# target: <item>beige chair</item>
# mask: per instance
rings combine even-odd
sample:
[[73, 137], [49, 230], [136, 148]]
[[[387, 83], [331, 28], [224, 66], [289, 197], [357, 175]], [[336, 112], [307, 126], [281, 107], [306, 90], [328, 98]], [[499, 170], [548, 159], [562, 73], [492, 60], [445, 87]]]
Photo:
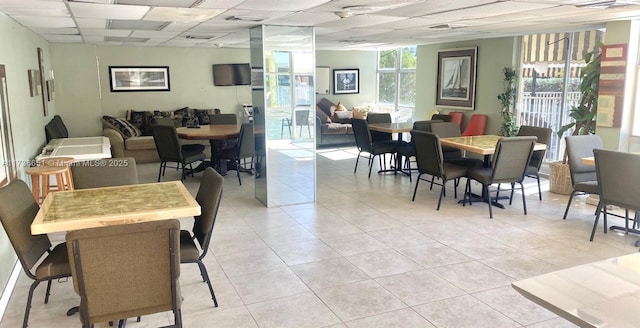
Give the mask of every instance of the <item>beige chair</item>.
[[181, 263], [197, 263], [203, 280], [208, 286], [215, 307], [219, 307], [212, 285], [203, 261], [208, 252], [214, 226], [222, 195], [224, 178], [212, 168], [208, 166], [205, 170], [196, 196], [196, 200], [201, 208], [201, 214], [195, 217], [192, 233], [186, 230], [181, 230], [180, 235], [180, 256]]
[[[542, 150], [534, 151], [528, 164], [525, 175], [527, 177], [535, 178], [537, 181], [539, 196], [539, 200], [542, 200], [542, 196], [540, 182], [539, 171], [545, 157], [546, 149]], [[524, 125], [519, 127], [518, 136], [537, 136], [537, 143], [545, 144], [548, 149], [551, 142], [552, 129], [548, 128]]]
[[138, 177], [135, 158], [130, 157], [118, 158], [78, 162], [71, 167], [75, 189], [82, 189], [103, 187], [138, 184]]
[[[27, 327], [34, 289], [43, 281], [47, 281], [47, 289], [45, 295], [44, 304], [48, 303], [52, 281], [57, 279], [72, 276], [65, 243], [59, 244], [53, 248], [47, 235], [31, 235], [30, 226], [38, 211], [39, 207], [27, 185], [22, 180], [15, 180], [8, 185], [0, 189], [0, 221], [15, 251], [25, 273], [33, 282], [30, 287], [23, 322], [23, 327]], [[9, 262], [2, 265], [11, 265]]]
[[179, 220], [163, 220], [142, 223], [118, 225], [97, 228], [77, 230], [69, 232], [66, 237], [75, 290], [81, 296], [80, 309], [80, 317], [83, 327], [92, 327], [94, 323], [106, 322], [119, 320], [119, 327], [124, 327], [127, 318], [168, 311], [172, 311], [174, 316], [174, 327], [182, 327], [181, 309], [181, 296], [179, 290], [180, 257], [179, 242]]
[[[569, 166], [573, 190], [570, 195], [563, 217], [563, 219], [566, 219], [570, 206], [575, 195], [590, 194], [598, 194], [599, 190], [597, 178], [596, 169], [593, 165], [588, 165], [581, 162], [581, 158], [593, 156], [593, 150], [599, 148], [603, 148], [602, 139], [596, 135], [578, 135], [576, 136], [568, 136], [565, 138], [567, 155]], [[597, 214], [601, 208], [599, 203], [595, 213]]]

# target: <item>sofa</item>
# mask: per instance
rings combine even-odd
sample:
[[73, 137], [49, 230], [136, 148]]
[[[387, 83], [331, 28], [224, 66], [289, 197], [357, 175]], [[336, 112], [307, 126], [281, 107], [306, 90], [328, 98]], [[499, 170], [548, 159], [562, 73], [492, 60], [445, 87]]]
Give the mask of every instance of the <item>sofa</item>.
[[321, 98], [316, 105], [316, 144], [318, 147], [323, 146], [328, 146], [346, 144], [355, 144], [355, 139], [353, 133], [352, 127], [350, 122], [353, 115], [352, 111], [346, 110], [340, 103], [336, 104], [325, 98]]
[[[110, 138], [112, 157], [131, 157], [135, 159], [136, 163], [148, 163], [159, 162], [159, 159], [154, 140], [151, 134], [151, 128], [157, 118], [172, 118], [176, 127], [184, 126], [188, 124], [194, 124], [205, 125], [209, 124], [209, 116], [214, 110], [208, 110], [190, 109], [186, 107], [173, 111], [143, 111], [127, 110], [125, 118], [116, 118], [108, 116], [103, 116], [102, 120], [103, 128], [103, 136]], [[181, 142], [192, 144], [193, 143], [199, 143], [205, 145], [205, 155], [209, 158], [211, 157], [210, 148], [210, 144], [208, 140], [181, 140]]]

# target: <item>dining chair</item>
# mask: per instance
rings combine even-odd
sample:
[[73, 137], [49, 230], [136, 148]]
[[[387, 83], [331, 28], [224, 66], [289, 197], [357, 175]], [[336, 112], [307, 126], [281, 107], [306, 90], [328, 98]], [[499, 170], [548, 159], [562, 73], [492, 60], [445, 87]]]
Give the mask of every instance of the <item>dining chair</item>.
[[201, 214], [195, 217], [193, 227], [191, 232], [184, 230], [180, 230], [180, 259], [181, 263], [197, 263], [203, 280], [208, 286], [215, 307], [219, 307], [218, 306], [213, 287], [203, 260], [207, 254], [222, 195], [224, 178], [212, 168], [208, 166], [205, 170], [198, 190], [196, 196], [196, 200], [201, 208]]
[[[607, 233], [607, 219], [608, 211], [607, 206], [611, 205], [618, 206], [625, 209], [625, 229], [629, 230], [629, 210], [634, 210], [637, 218], [640, 208], [640, 175], [635, 173], [640, 166], [640, 155], [624, 152], [601, 149], [593, 149], [598, 186], [598, 193], [600, 197], [600, 207], [602, 210], [597, 213], [589, 241], [593, 240], [601, 212], [603, 216], [604, 233]], [[630, 174], [620, 173], [626, 172]]]
[[[484, 162], [480, 159], [464, 157], [463, 156], [462, 150], [456, 148], [443, 146], [443, 152], [444, 160], [455, 164], [467, 167], [468, 169], [482, 167]], [[431, 124], [431, 131], [440, 138], [461, 137], [460, 126], [454, 122], [437, 122]]]
[[[415, 144], [413, 140], [412, 140], [404, 144], [398, 146], [398, 152], [404, 159], [404, 170], [408, 172], [409, 178], [412, 182], [411, 170], [418, 170], [418, 167], [412, 168], [411, 165], [411, 158], [415, 158], [416, 154]], [[421, 131], [426, 132], [431, 132], [431, 124], [433, 123], [444, 122], [441, 120], [423, 120], [421, 121], [415, 121], [413, 124], [413, 130]]]
[[[240, 173], [242, 171], [252, 174], [253, 168], [253, 162], [255, 155], [255, 143], [253, 123], [245, 123], [241, 125], [238, 141], [238, 144], [234, 147], [229, 149], [225, 149], [211, 156], [215, 156], [211, 159], [215, 162], [219, 162], [221, 160], [226, 160], [233, 161], [236, 165], [226, 168], [229, 170], [236, 170], [238, 180], [240, 185], [242, 185]], [[250, 159], [249, 163], [245, 162], [248, 157]], [[249, 168], [245, 167], [249, 164]]]
[[[367, 116], [366, 120], [368, 124], [385, 123], [392, 123], [392, 118], [390, 113], [373, 113], [369, 112]], [[376, 131], [370, 131], [372, 142], [387, 141], [392, 141], [392, 134], [384, 132]]]
[[483, 190], [482, 195], [487, 198], [489, 210], [490, 218], [493, 218], [492, 209], [493, 203], [491, 195], [490, 186], [497, 183], [496, 196], [497, 199], [501, 183], [511, 183], [511, 188], [510, 205], [512, 200], [514, 191], [515, 183], [520, 184], [522, 195], [523, 206], [525, 215], [527, 214], [526, 203], [526, 199], [522, 182], [524, 178], [526, 167], [529, 161], [536, 142], [536, 137], [532, 136], [522, 136], [520, 137], [514, 137], [500, 138], [496, 144], [496, 148], [491, 161], [491, 167], [474, 168], [467, 171], [468, 178], [465, 190], [465, 194], [463, 204], [466, 203], [467, 196], [469, 196], [469, 202], [471, 205], [471, 179], [475, 180], [483, 185]]
[[31, 224], [40, 209], [26, 183], [20, 180], [14, 180], [6, 186], [0, 189], [0, 221], [9, 240], [27, 277], [33, 281], [29, 289], [23, 322], [23, 328], [28, 326], [28, 322], [33, 295], [36, 287], [42, 282], [47, 281], [47, 288], [45, 294], [44, 303], [47, 304], [49, 299], [52, 281], [71, 276], [71, 270], [67, 253], [66, 243], [62, 243], [53, 247], [47, 235], [32, 235], [30, 229]]
[[[528, 164], [525, 174], [526, 177], [535, 178], [537, 181], [539, 197], [539, 200], [542, 200], [539, 171], [545, 157], [546, 149], [534, 151]], [[517, 136], [537, 136], [537, 143], [544, 143], [548, 149], [551, 142], [551, 137], [552, 131], [550, 128], [522, 125], [519, 129]]]
[[124, 158], [119, 158], [96, 160], [77, 162], [72, 165], [71, 168], [75, 189], [82, 189], [103, 187], [138, 184], [138, 176], [135, 159], [131, 157]]
[[160, 182], [161, 176], [164, 176], [168, 161], [177, 163], [176, 169], [182, 169], [181, 177], [181, 181], [184, 181], [187, 170], [187, 165], [189, 165], [189, 170], [193, 177], [193, 163], [199, 161], [205, 162], [204, 145], [194, 144], [188, 146], [190, 147], [181, 146], [179, 142], [177, 133], [174, 126], [157, 125], [152, 128], [152, 134], [160, 160], [159, 172], [157, 181]]
[[[593, 150], [599, 148], [603, 148], [602, 139], [596, 135], [578, 135], [576, 136], [569, 136], [565, 137], [567, 156], [572, 185], [573, 189], [571, 193], [562, 220], [566, 219], [569, 210], [574, 196], [588, 194], [599, 194], [599, 190], [596, 170], [595, 166], [581, 163], [581, 158], [593, 156]], [[599, 212], [601, 205], [599, 204], [595, 213]]]
[[[416, 159], [419, 173], [414, 190], [412, 201], [414, 201], [420, 180], [426, 180], [421, 177], [425, 174], [442, 179], [441, 188], [437, 206], [438, 211], [440, 207], [442, 198], [445, 194], [445, 189], [446, 183], [450, 180], [456, 180], [454, 187], [454, 198], [457, 198], [457, 180], [462, 177], [466, 177], [468, 168], [444, 161], [442, 149], [438, 136], [432, 133], [415, 130], [410, 132], [415, 145], [416, 153]], [[433, 184], [433, 177], [430, 182]]]
[[433, 116], [432, 114], [431, 120], [440, 120], [444, 122], [450, 122], [452, 121], [452, 117], [448, 114], [434, 114]]
[[295, 114], [295, 123], [299, 128], [298, 134], [301, 138], [302, 134], [302, 130], [303, 126], [307, 126], [308, 136], [311, 137], [309, 117], [310, 110], [294, 110], [294, 112], [290, 118], [282, 118], [281, 131], [281, 139], [283, 136], [284, 128], [287, 127], [289, 132], [289, 135], [292, 136], [292, 132], [291, 128], [293, 123], [294, 116]]
[[127, 318], [169, 311], [173, 311], [174, 321], [173, 327], [182, 327], [181, 309], [181, 298], [178, 279], [180, 274], [180, 245], [179, 236], [180, 222], [174, 219], [131, 224], [126, 224], [70, 231], [66, 236], [69, 258], [73, 276], [74, 290], [80, 295], [80, 319], [83, 327], [92, 327], [95, 323], [119, 321], [119, 327], [125, 327]]
[[[236, 114], [231, 113], [227, 113], [223, 114], [222, 113], [218, 114], [209, 114], [210, 125], [238, 125], [238, 118]], [[238, 138], [232, 138], [224, 140], [210, 140], [211, 150], [212, 154], [217, 151], [234, 148], [238, 143]]]
[[464, 112], [452, 111], [447, 114], [451, 117], [451, 118], [450, 122], [454, 122], [454, 123], [458, 124], [459, 129], [462, 130], [462, 126], [464, 118]]
[[464, 131], [462, 132], [462, 136], [471, 136], [484, 135], [488, 119], [488, 115], [480, 114], [472, 114], [469, 123]]
[[[384, 154], [395, 154], [397, 151], [397, 144], [394, 144], [382, 141], [373, 142], [371, 134], [369, 130], [367, 121], [362, 119], [352, 119], [352, 127], [358, 151], [358, 156], [356, 157], [356, 161], [354, 169], [354, 174], [357, 172], [358, 162], [362, 152], [365, 152], [369, 154], [368, 159], [368, 166], [369, 170], [368, 177], [370, 177], [375, 157]], [[382, 168], [382, 160], [380, 160], [380, 165]]]

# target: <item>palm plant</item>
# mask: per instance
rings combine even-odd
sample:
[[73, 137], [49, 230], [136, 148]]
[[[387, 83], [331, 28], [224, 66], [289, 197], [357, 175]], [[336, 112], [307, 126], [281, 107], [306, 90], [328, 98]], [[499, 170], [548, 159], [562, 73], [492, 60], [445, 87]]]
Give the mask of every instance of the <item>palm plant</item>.
[[517, 72], [514, 68], [508, 67], [503, 68], [504, 78], [503, 82], [504, 92], [496, 96], [501, 103], [502, 107], [501, 117], [502, 116], [501, 130], [500, 131], [501, 135], [507, 137], [516, 135], [518, 130], [516, 124], [512, 106], [515, 101], [516, 93], [515, 85], [517, 78]]

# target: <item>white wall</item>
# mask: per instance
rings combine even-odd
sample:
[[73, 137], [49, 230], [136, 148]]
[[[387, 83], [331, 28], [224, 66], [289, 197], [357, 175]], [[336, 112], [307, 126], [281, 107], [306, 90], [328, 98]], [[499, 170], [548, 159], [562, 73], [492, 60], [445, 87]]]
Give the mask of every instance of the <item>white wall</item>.
[[[326, 66], [330, 67], [330, 80], [331, 86], [329, 95], [317, 95], [317, 100], [324, 97], [335, 103], [339, 101], [348, 108], [355, 106], [376, 104], [376, 82], [377, 52], [373, 51], [316, 51], [316, 66]], [[337, 95], [333, 94], [333, 69], [353, 69], [359, 68], [359, 88], [360, 92], [357, 94], [351, 94]]]

